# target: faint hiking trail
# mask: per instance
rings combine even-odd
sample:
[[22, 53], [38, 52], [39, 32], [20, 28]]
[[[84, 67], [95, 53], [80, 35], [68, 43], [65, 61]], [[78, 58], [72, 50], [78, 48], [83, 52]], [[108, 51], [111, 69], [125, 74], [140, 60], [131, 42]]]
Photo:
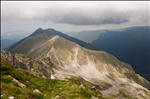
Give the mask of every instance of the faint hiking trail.
[[[118, 82], [114, 83], [113, 84], [110, 88], [109, 88], [105, 90], [103, 90], [101, 91], [104, 96], [107, 97], [111, 95], [113, 95], [117, 94], [120, 86], [120, 83]], [[110, 95], [110, 93], [111, 93], [111, 94]]]

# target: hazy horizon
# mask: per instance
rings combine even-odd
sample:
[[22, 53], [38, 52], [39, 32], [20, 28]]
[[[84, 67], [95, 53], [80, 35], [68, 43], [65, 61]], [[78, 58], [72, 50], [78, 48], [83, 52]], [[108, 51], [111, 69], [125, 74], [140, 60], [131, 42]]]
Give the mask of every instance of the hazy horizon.
[[2, 1], [1, 4], [1, 34], [2, 36], [19, 34], [23, 35], [32, 34], [30, 33], [38, 28], [42, 28], [44, 29], [49, 28], [53, 28], [62, 32], [75, 32], [87, 30], [111, 29], [116, 29], [135, 26], [149, 26], [149, 16], [150, 18], [149, 9], [149, 2], [147, 1], [94, 1]]

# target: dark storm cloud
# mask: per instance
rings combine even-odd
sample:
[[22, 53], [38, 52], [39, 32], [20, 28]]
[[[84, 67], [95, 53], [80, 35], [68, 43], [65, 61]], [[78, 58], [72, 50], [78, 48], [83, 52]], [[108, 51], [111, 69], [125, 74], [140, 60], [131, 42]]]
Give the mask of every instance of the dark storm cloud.
[[[52, 21], [59, 23], [63, 23], [77, 25], [95, 25], [110, 24], [118, 24], [125, 23], [129, 21], [129, 16], [127, 16], [127, 13], [123, 13], [114, 11], [108, 11], [110, 12], [106, 11], [108, 12], [99, 12], [99, 15], [98, 13], [95, 15], [89, 15], [91, 16], [84, 14], [84, 15], [80, 13], [73, 13], [73, 12], [69, 14], [61, 16], [58, 18], [54, 18]], [[95, 16], [97, 17], [92, 17]], [[44, 18], [47, 19], [49, 18]], [[90, 12], [89, 14], [91, 14]]]

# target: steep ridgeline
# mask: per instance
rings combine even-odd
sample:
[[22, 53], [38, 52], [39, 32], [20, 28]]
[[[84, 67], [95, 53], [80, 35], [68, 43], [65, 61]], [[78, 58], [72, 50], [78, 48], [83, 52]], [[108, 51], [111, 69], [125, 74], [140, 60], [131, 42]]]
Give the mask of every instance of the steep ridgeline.
[[[131, 98], [135, 97], [140, 98], [144, 97], [146, 98], [150, 96], [150, 86], [149, 82], [134, 72], [129, 64], [128, 64], [121, 62], [113, 56], [103, 51], [98, 51], [87, 49], [78, 45], [78, 44], [70, 41], [58, 35], [50, 35], [46, 33], [38, 33], [37, 35], [33, 34], [25, 39], [15, 47], [11, 50], [11, 52], [16, 53], [21, 53], [25, 54], [30, 57], [31, 62], [32, 61], [38, 61], [38, 65], [36, 62], [31, 70], [35, 71], [39, 75], [38, 73], [41, 73], [41, 70], [43, 69], [42, 77], [43, 76], [47, 78], [58, 79], [62, 80], [65, 79], [74, 79], [80, 82], [85, 81], [89, 82], [97, 86], [93, 86], [95, 90], [95, 88], [101, 92], [105, 97], [118, 97]], [[45, 71], [49, 72], [48, 76], [43, 74]], [[21, 58], [15, 58], [21, 61]], [[38, 67], [41, 68], [38, 72], [38, 69]], [[29, 66], [27, 67], [31, 67], [33, 66]], [[33, 68], [37, 68], [36, 70]], [[83, 79], [85, 80], [81, 80], [81, 78]], [[35, 74], [34, 71], [33, 74]], [[124, 95], [119, 95], [122, 94]]]
[[131, 27], [117, 30], [102, 30], [84, 31], [76, 33], [69, 33], [67, 34], [71, 36], [77, 38], [86, 42], [89, 42], [97, 48], [101, 50], [105, 51], [113, 55], [119, 59], [120, 60], [129, 64], [131, 64], [136, 73], [140, 74], [142, 76], [148, 80], [150, 83], [150, 40], [150, 27], [148, 26], [139, 26], [135, 27]]
[[[25, 50], [31, 49], [32, 44], [33, 42], [34, 44], [34, 42], [38, 43], [39, 42], [43, 43], [42, 42], [46, 41], [46, 40], [51, 38], [52, 36], [57, 35], [64, 38], [68, 40], [76, 43], [85, 48], [90, 49], [96, 50], [96, 48], [89, 43], [84, 42], [75, 38], [69, 36], [60, 32], [50, 28], [48, 29], [43, 30], [43, 29], [40, 28], [38, 29], [32, 33], [32, 34], [16, 43], [11, 46], [9, 46], [11, 47], [7, 49], [10, 50], [11, 50], [17, 47], [19, 49], [17, 46], [21, 44], [24, 44], [24, 48], [25, 48], [23, 51], [19, 50], [22, 51], [18, 53], [23, 53], [27, 52]], [[34, 41], [33, 39], [31, 44], [30, 42], [29, 44], [30, 41], [27, 39], [31, 39], [29, 38], [34, 38]], [[24, 43], [25, 41], [26, 43], [26, 44]], [[40, 35], [42, 36], [39, 36]]]

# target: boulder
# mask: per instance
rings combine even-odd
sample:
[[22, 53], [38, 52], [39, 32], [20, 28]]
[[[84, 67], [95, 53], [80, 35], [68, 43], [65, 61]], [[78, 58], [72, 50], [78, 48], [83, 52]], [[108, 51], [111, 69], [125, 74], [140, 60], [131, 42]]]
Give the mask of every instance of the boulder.
[[43, 92], [39, 91], [39, 89], [34, 89], [33, 92], [36, 93], [41, 93]]
[[17, 83], [20, 87], [25, 88], [26, 88], [26, 85], [22, 83], [15, 79], [12, 80]]
[[8, 99], [15, 99], [14, 96], [9, 96]]

